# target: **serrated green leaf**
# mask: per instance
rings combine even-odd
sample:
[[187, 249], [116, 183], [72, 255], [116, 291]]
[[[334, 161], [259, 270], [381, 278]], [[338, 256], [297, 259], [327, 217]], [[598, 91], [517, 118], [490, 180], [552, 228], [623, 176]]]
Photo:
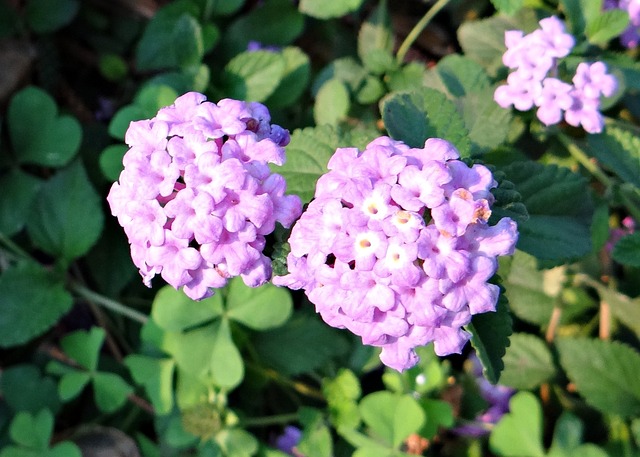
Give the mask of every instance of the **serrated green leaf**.
[[100, 327], [92, 327], [89, 332], [82, 330], [74, 332], [64, 337], [61, 341], [61, 346], [66, 355], [73, 359], [81, 366], [90, 371], [95, 371], [97, 367], [100, 350], [103, 344], [105, 336], [104, 330]]
[[467, 131], [462, 119], [458, 113], [454, 104], [442, 93], [429, 88], [424, 88], [416, 92], [391, 94], [380, 101], [380, 109], [385, 126], [391, 137], [404, 142], [412, 147], [422, 148], [427, 138], [442, 138], [454, 144], [463, 157], [469, 155], [470, 145]]
[[39, 451], [43, 451], [48, 449], [49, 442], [53, 429], [54, 419], [52, 414], [48, 409], [44, 409], [33, 415], [27, 412], [19, 412], [14, 418], [10, 426], [9, 433], [13, 441], [23, 446]]
[[622, 264], [636, 267], [640, 267], [640, 232], [627, 235], [621, 238], [615, 245], [612, 254], [614, 260]]
[[587, 37], [590, 43], [597, 44], [605, 44], [611, 39], [620, 35], [627, 27], [629, 23], [629, 14], [624, 10], [615, 8], [601, 12], [587, 23], [585, 31]]
[[242, 52], [236, 56], [225, 66], [222, 78], [225, 93], [227, 97], [249, 101], [265, 101], [275, 90], [281, 82], [285, 73], [285, 58], [280, 54], [267, 51]]
[[98, 372], [93, 375], [93, 382], [94, 396], [98, 409], [104, 412], [113, 412], [120, 408], [126, 401], [129, 394], [133, 393], [133, 388], [118, 375], [114, 373], [106, 372]]
[[61, 28], [70, 23], [74, 18], [78, 12], [80, 4], [77, 0], [57, 0], [55, 3], [48, 0], [29, 0], [26, 5], [25, 13], [26, 19], [30, 27], [36, 32], [42, 34], [52, 32]]
[[382, 391], [369, 394], [360, 401], [360, 411], [363, 420], [371, 429], [374, 435], [378, 437], [393, 448], [398, 448], [410, 434], [415, 433], [420, 430], [425, 420], [425, 414], [416, 400], [409, 395], [398, 395], [390, 392]]
[[322, 126], [314, 128], [306, 128], [302, 130], [295, 130], [291, 136], [291, 140], [286, 149], [286, 163], [275, 170], [284, 177], [287, 182], [287, 192], [298, 195], [304, 203], [308, 203], [313, 197], [317, 180], [322, 175], [328, 171], [327, 163], [339, 145], [340, 141], [335, 130], [329, 126]]
[[11, 192], [5, 192], [0, 195], [0, 232], [7, 236], [11, 236], [22, 230], [25, 224], [32, 205], [38, 194], [42, 181], [35, 177], [18, 169], [13, 169], [6, 174], [0, 177], [0, 189], [11, 189]]
[[[34, 164], [52, 167], [59, 167], [68, 163], [76, 154], [80, 146], [82, 137], [82, 129], [75, 117], [64, 115], [59, 116], [57, 106], [49, 94], [38, 88], [30, 86], [14, 95], [8, 107], [7, 116], [9, 134], [16, 158], [22, 163]], [[35, 125], [38, 129], [38, 134], [33, 134], [32, 130]]]
[[0, 378], [0, 391], [2, 391], [3, 399], [14, 412], [23, 411], [34, 413], [34, 414], [44, 408], [51, 410], [55, 414], [61, 405], [57, 393], [56, 383], [51, 377], [43, 376], [39, 369], [34, 365], [22, 364], [18, 364], [4, 369]]
[[331, 79], [323, 84], [316, 96], [313, 113], [314, 113], [314, 119], [317, 125], [329, 124], [335, 126], [347, 116], [350, 106], [350, 99], [349, 92], [345, 84], [340, 79]]
[[494, 88], [486, 88], [486, 89], [468, 94], [458, 99], [457, 104], [462, 115], [471, 143], [471, 155], [478, 155], [498, 147], [505, 142], [509, 133], [513, 116], [510, 110], [505, 110], [494, 102], [493, 98]]
[[508, 295], [511, 311], [522, 320], [542, 326], [548, 323], [554, 307], [557, 303], [557, 298], [562, 289], [562, 285], [566, 278], [565, 268], [561, 267], [545, 270], [538, 270], [536, 258], [521, 251], [517, 251], [511, 261], [509, 274], [505, 278], [505, 286]]
[[307, 88], [309, 82], [311, 69], [309, 57], [303, 51], [296, 47], [287, 47], [282, 51], [282, 55], [285, 61], [285, 67], [282, 79], [279, 85], [264, 103], [271, 108], [279, 108], [289, 106], [297, 101]]
[[496, 9], [501, 13], [508, 15], [512, 15], [518, 12], [522, 8], [524, 4], [524, 0], [491, 0], [491, 2]]
[[254, 343], [256, 350], [262, 361], [286, 375], [294, 375], [310, 371], [321, 366], [333, 357], [344, 354], [348, 349], [348, 343], [339, 331], [331, 328], [314, 318], [299, 314], [291, 319], [283, 326], [275, 330], [261, 333], [255, 336]]
[[340, 17], [357, 10], [363, 2], [363, 0], [300, 0], [299, 9], [304, 14], [320, 19], [327, 19], [336, 17]]
[[181, 291], [177, 290], [169, 285], [165, 286], [157, 293], [153, 303], [151, 315], [154, 321], [162, 328], [167, 331], [174, 332], [182, 331], [190, 328], [213, 320], [220, 316], [223, 312], [222, 296], [218, 293], [206, 299], [199, 301], [192, 300]]
[[543, 340], [531, 334], [520, 333], [516, 333], [510, 336], [510, 344], [503, 359], [504, 365], [504, 370], [500, 379], [500, 383], [517, 389], [528, 390], [534, 389], [544, 382], [550, 379], [555, 373], [555, 368], [550, 351]]
[[500, 456], [507, 457], [544, 457], [545, 453], [542, 445], [542, 413], [539, 401], [533, 394], [523, 391], [513, 396], [510, 401], [510, 412], [503, 417], [494, 428], [490, 436], [489, 444], [492, 451]]
[[23, 344], [48, 330], [63, 315], [70, 310], [73, 303], [72, 297], [65, 289], [63, 283], [38, 264], [25, 262], [4, 270], [0, 276], [0, 297], [2, 297], [2, 319], [0, 319], [0, 347], [9, 347]]
[[593, 209], [586, 178], [566, 168], [532, 162], [516, 162], [502, 169], [521, 195], [529, 214], [529, 219], [519, 224], [519, 233], [518, 248], [533, 255], [539, 259], [560, 263], [586, 255], [592, 248], [591, 242], [590, 225], [592, 219]]
[[294, 42], [304, 30], [304, 17], [289, 0], [266, 0], [246, 14], [240, 16], [225, 30], [223, 44], [228, 55], [233, 56], [246, 50], [250, 40], [266, 46], [286, 46]]
[[[426, 74], [425, 83], [427, 86], [443, 92], [454, 98], [481, 91], [488, 88], [490, 84], [489, 77], [483, 68], [476, 62], [464, 56], [457, 54], [449, 54], [440, 60], [437, 65]], [[493, 97], [491, 93], [491, 99], [493, 102]]]
[[492, 313], [485, 313], [473, 316], [472, 322], [467, 326], [467, 330], [472, 334], [471, 343], [476, 350], [477, 355], [482, 364], [485, 377], [492, 383], [497, 383], [500, 378], [500, 374], [504, 367], [503, 358], [506, 349], [509, 344], [509, 337], [512, 332], [512, 320], [509, 314], [507, 298], [502, 294], [497, 302], [496, 312]]
[[164, 415], [170, 413], [173, 408], [173, 381], [175, 362], [171, 359], [158, 359], [138, 354], [131, 354], [124, 359], [124, 363], [128, 367], [135, 382], [144, 386], [146, 392], [153, 405], [155, 413], [159, 415]]
[[557, 340], [556, 344], [559, 352], [561, 365], [565, 370], [569, 378], [575, 385], [578, 391], [590, 405], [607, 414], [616, 414], [627, 417], [639, 415], [640, 411], [640, 385], [636, 382], [640, 377], [640, 355], [631, 347], [616, 341], [608, 341], [583, 338], [563, 338]]
[[90, 182], [81, 161], [76, 161], [57, 172], [53, 177], [43, 184], [33, 206], [27, 222], [27, 231], [36, 245], [46, 252], [69, 261], [81, 256], [87, 252], [96, 242], [100, 236], [103, 227], [104, 217], [100, 199]]
[[293, 305], [290, 293], [284, 288], [280, 288], [268, 283], [257, 288], [251, 288], [245, 285], [240, 277], [236, 277], [229, 282], [225, 303], [226, 307], [226, 316], [230, 319], [241, 323], [255, 330], [267, 330], [279, 327], [287, 321], [291, 315]]
[[633, 184], [637, 187], [640, 187], [640, 129], [621, 123], [614, 123], [607, 125], [604, 133], [593, 135], [588, 135], [588, 141], [589, 151], [601, 164], [615, 172], [617, 175], [625, 181]]
[[58, 393], [62, 401], [66, 402], [78, 396], [89, 382], [92, 376], [87, 372], [74, 371], [66, 374], [61, 378], [58, 387]]

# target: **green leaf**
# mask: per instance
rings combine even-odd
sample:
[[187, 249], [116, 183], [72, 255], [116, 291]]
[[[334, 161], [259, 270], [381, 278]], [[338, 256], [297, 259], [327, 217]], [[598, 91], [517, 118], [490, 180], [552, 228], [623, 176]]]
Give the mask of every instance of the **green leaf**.
[[569, 456], [571, 452], [579, 446], [582, 440], [583, 428], [583, 422], [576, 416], [566, 411], [561, 414], [557, 421], [554, 429], [552, 445], [549, 450], [549, 456]]
[[640, 385], [636, 382], [640, 377], [640, 356], [637, 351], [622, 343], [614, 341], [607, 341], [582, 338], [561, 338], [556, 343], [560, 357], [560, 363], [567, 373], [570, 380], [576, 385], [578, 393], [582, 395], [588, 404], [607, 414], [616, 414], [627, 417], [639, 415], [640, 411]]
[[104, 217], [99, 196], [92, 186], [80, 161], [76, 161], [67, 167], [59, 171], [53, 177], [43, 184], [39, 194], [33, 206], [27, 222], [27, 230], [35, 245], [48, 253], [70, 261], [85, 254], [96, 242], [100, 236], [103, 227]]
[[496, 312], [492, 313], [485, 313], [473, 316], [472, 322], [467, 326], [467, 330], [472, 334], [471, 343], [476, 350], [478, 357], [482, 364], [485, 377], [492, 383], [497, 383], [500, 378], [500, 374], [504, 367], [503, 358], [506, 349], [509, 344], [509, 336], [512, 332], [512, 320], [509, 314], [507, 300], [505, 296], [501, 294], [497, 304]]
[[41, 186], [41, 180], [33, 176], [18, 169], [13, 169], [6, 174], [0, 177], [0, 189], [11, 189], [11, 192], [5, 192], [0, 195], [0, 232], [7, 236], [11, 236], [22, 230], [25, 224], [33, 203], [38, 193]]
[[228, 55], [233, 56], [245, 51], [250, 41], [258, 42], [263, 45], [274, 46], [286, 46], [294, 42], [304, 30], [304, 17], [289, 0], [266, 0], [246, 14], [240, 15], [225, 31], [223, 44]]
[[622, 237], [615, 245], [612, 253], [613, 259], [622, 264], [636, 267], [640, 267], [640, 232], [636, 232]]
[[[446, 94], [451, 98], [460, 97], [487, 89], [490, 85], [489, 77], [484, 69], [477, 63], [467, 57], [457, 54], [449, 54], [440, 60], [437, 65], [426, 74], [425, 81], [425, 85]], [[493, 102], [493, 97], [491, 93], [491, 99]]]
[[559, 267], [547, 270], [538, 270], [536, 258], [517, 250], [511, 261], [509, 273], [505, 279], [505, 287], [508, 291], [511, 311], [522, 320], [542, 326], [549, 322], [553, 309], [557, 302], [557, 298], [562, 289], [562, 285], [566, 279], [565, 268]]
[[[380, 61], [379, 55], [392, 57], [394, 42], [394, 37], [391, 25], [391, 20], [385, 0], [376, 6], [362, 25], [358, 34], [358, 55], [365, 65], [375, 74], [380, 74], [384, 73], [387, 65], [380, 65], [384, 60]], [[393, 59], [388, 64], [390, 66]]]
[[306, 128], [302, 130], [295, 130], [291, 136], [291, 140], [286, 149], [286, 163], [276, 171], [283, 176], [287, 182], [287, 192], [298, 195], [304, 203], [308, 203], [313, 197], [317, 180], [322, 175], [328, 171], [327, 163], [339, 145], [339, 139], [334, 129], [329, 126], [322, 126], [314, 128]]
[[[81, 126], [74, 117], [65, 115], [58, 116], [58, 109], [52, 97], [41, 89], [32, 86], [24, 89], [13, 96], [9, 105], [7, 115], [9, 135], [13, 146], [16, 157], [21, 163], [27, 163], [53, 167], [59, 167], [68, 163], [76, 154], [81, 144], [82, 134]], [[38, 134], [33, 134], [32, 130], [35, 125], [38, 129]]]
[[238, 11], [244, 4], [246, 0], [218, 0], [211, 2], [206, 2], [211, 8], [211, 14], [216, 15], [230, 15]]
[[76, 0], [57, 0], [55, 3], [48, 0], [29, 0], [26, 5], [25, 14], [26, 19], [30, 27], [36, 32], [42, 34], [52, 32], [61, 28], [70, 23], [76, 15], [79, 9], [80, 3]]
[[601, 300], [609, 304], [613, 316], [633, 331], [636, 335], [640, 336], [640, 297], [632, 299], [627, 296], [612, 289], [598, 282], [594, 281], [588, 284], [596, 288], [600, 296]]
[[144, 386], [145, 390], [153, 405], [155, 413], [159, 415], [164, 415], [170, 413], [173, 408], [173, 381], [175, 362], [171, 359], [158, 359], [138, 354], [131, 354], [124, 359], [124, 363], [128, 367], [135, 382]]
[[237, 429], [224, 429], [216, 435], [215, 440], [220, 446], [225, 456], [232, 457], [252, 457], [258, 450], [258, 441], [253, 435], [244, 430], [235, 428]]
[[61, 341], [61, 346], [66, 355], [73, 359], [80, 365], [90, 371], [95, 371], [97, 367], [100, 350], [103, 344], [105, 336], [104, 330], [100, 327], [92, 327], [89, 332], [82, 330], [74, 332], [64, 337]]
[[126, 401], [129, 394], [133, 393], [133, 388], [118, 375], [114, 373], [106, 372], [98, 372], [93, 375], [93, 381], [94, 397], [99, 410], [105, 412], [113, 412], [120, 408]]
[[281, 52], [285, 62], [284, 72], [281, 82], [264, 103], [271, 108], [280, 108], [289, 106], [296, 102], [304, 92], [308, 85], [311, 71], [309, 58], [303, 51], [296, 47], [287, 47]]
[[57, 412], [60, 406], [60, 402], [57, 393], [56, 383], [51, 377], [43, 376], [38, 368], [34, 365], [21, 364], [12, 366], [4, 369], [0, 378], [0, 391], [2, 391], [3, 399], [14, 412], [23, 411], [35, 413], [46, 407], [53, 412]]
[[162, 328], [167, 331], [174, 332], [182, 331], [213, 320], [220, 316], [223, 312], [222, 296], [218, 293], [206, 299], [199, 301], [195, 301], [186, 296], [182, 291], [177, 290], [169, 285], [165, 286], [157, 293], [153, 303], [151, 315], [154, 321]]
[[441, 428], [449, 428], [453, 426], [455, 421], [452, 405], [446, 401], [427, 398], [422, 397], [419, 401], [426, 415], [426, 419], [425, 423], [418, 434], [430, 440], [436, 436]]
[[425, 66], [416, 62], [409, 62], [409, 63], [392, 72], [387, 75], [387, 83], [390, 92], [410, 92], [419, 89], [428, 84], [426, 82], [426, 73]]
[[380, 108], [385, 126], [391, 137], [404, 142], [411, 147], [422, 148], [428, 138], [442, 138], [449, 141], [455, 145], [462, 156], [468, 156], [470, 146], [467, 132], [462, 119], [458, 113], [454, 104], [442, 93], [429, 88], [423, 88], [422, 90], [409, 93], [402, 93], [392, 94], [384, 98], [380, 103]]
[[291, 315], [293, 306], [291, 296], [287, 289], [274, 286], [269, 283], [257, 288], [251, 288], [245, 285], [240, 277], [236, 277], [229, 282], [226, 300], [226, 316], [255, 330], [266, 330], [276, 328], [285, 323]]
[[328, 81], [332, 79], [337, 79], [345, 83], [351, 92], [356, 92], [362, 84], [368, 74], [367, 70], [355, 59], [351, 57], [345, 57], [336, 59], [323, 68], [316, 77], [312, 85], [312, 94], [316, 96], [321, 87]]
[[89, 372], [74, 371], [66, 374], [61, 378], [58, 387], [58, 393], [62, 401], [66, 402], [78, 396], [92, 378]]
[[604, 11], [600, 11], [600, 13], [587, 23], [585, 33], [590, 43], [603, 45], [613, 38], [619, 36], [627, 27], [629, 23], [629, 14], [625, 11], [617, 8]]
[[347, 116], [350, 106], [350, 98], [348, 90], [345, 84], [338, 79], [331, 79], [323, 84], [317, 94], [314, 106], [314, 119], [317, 125], [329, 124], [330, 125], [336, 125]]
[[425, 414], [416, 400], [409, 395], [399, 395], [384, 391], [380, 391], [368, 395], [360, 401], [360, 412], [364, 421], [371, 429], [373, 433], [393, 448], [398, 448], [410, 434], [415, 433], [420, 430], [425, 421]]
[[285, 73], [285, 59], [281, 54], [260, 50], [262, 51], [246, 52], [236, 55], [225, 67], [222, 77], [222, 81], [226, 96], [241, 100], [262, 102], [266, 100], [275, 90], [281, 82]]
[[509, 180], [515, 184], [529, 213], [529, 219], [518, 224], [520, 233], [517, 248], [533, 255], [539, 259], [559, 263], [586, 255], [591, 249], [590, 223], [592, 219], [593, 207], [586, 178], [566, 168], [532, 162], [516, 162], [502, 169]]
[[299, 9], [304, 14], [320, 19], [326, 19], [340, 17], [357, 10], [363, 2], [363, 0], [300, 0]]
[[56, 445], [50, 449], [47, 453], [45, 457], [82, 457], [82, 454], [80, 450], [77, 445], [69, 441], [65, 441]]
[[2, 319], [0, 319], [0, 347], [9, 347], [23, 344], [45, 332], [56, 323], [59, 318], [71, 309], [73, 302], [71, 295], [65, 290], [63, 283], [38, 264], [25, 262], [4, 270], [0, 278], [0, 297], [2, 297]]
[[507, 457], [544, 457], [545, 453], [542, 444], [542, 413], [540, 403], [534, 395], [528, 392], [519, 392], [510, 399], [510, 413], [506, 414], [496, 425], [491, 433], [489, 442], [491, 450], [500, 456]]
[[588, 135], [588, 150], [601, 164], [610, 169], [625, 181], [633, 184], [637, 187], [640, 187], [640, 129], [626, 124], [618, 123], [607, 124], [604, 133], [593, 135]]
[[14, 418], [9, 429], [9, 433], [13, 441], [21, 445], [35, 450], [42, 451], [47, 450], [53, 429], [54, 419], [52, 414], [48, 409], [44, 409], [34, 415], [27, 412], [19, 412]]
[[244, 376], [244, 366], [242, 358], [232, 338], [228, 320], [223, 318], [217, 325], [214, 325], [213, 348], [210, 361], [213, 378], [217, 385], [230, 389], [236, 387], [242, 380]]
[[127, 62], [119, 55], [111, 53], [107, 53], [100, 56], [98, 64], [100, 72], [106, 79], [115, 82], [120, 82], [127, 76], [128, 70]]
[[512, 15], [518, 12], [522, 8], [524, 4], [524, 0], [491, 0], [491, 2], [496, 9], [501, 13], [508, 15]]
[[275, 330], [261, 333], [255, 336], [254, 344], [261, 361], [286, 375], [294, 375], [311, 371], [321, 366], [333, 357], [344, 354], [348, 351], [348, 343], [340, 332], [328, 326], [309, 315], [298, 314], [283, 326]]
[[528, 390], [534, 389], [544, 382], [550, 379], [555, 373], [555, 368], [550, 351], [544, 341], [534, 335], [523, 333], [514, 333], [510, 339], [510, 345], [507, 349], [503, 360], [505, 367], [500, 379], [500, 383], [517, 389]]
[[512, 115], [511, 111], [504, 109], [497, 104], [493, 99], [494, 88], [490, 87], [478, 92], [470, 93], [458, 99], [457, 103], [465, 124], [466, 128], [469, 132], [468, 137], [471, 142], [471, 151], [472, 155], [478, 155], [498, 147], [504, 143], [507, 138], [511, 127]]
[[359, 380], [351, 370], [342, 368], [335, 377], [331, 379], [327, 378], [323, 380], [322, 386], [322, 390], [328, 404], [332, 424], [337, 428], [342, 427], [352, 428], [356, 429], [360, 422], [360, 416], [356, 402], [359, 398], [361, 394], [361, 390]]
[[103, 150], [100, 156], [99, 161], [100, 168], [104, 176], [110, 181], [114, 181], [118, 180], [120, 174], [124, 168], [123, 163], [123, 158], [128, 149], [127, 145], [117, 144], [109, 146]]
[[136, 61], [138, 70], [145, 71], [179, 67], [184, 64], [198, 62], [202, 57], [204, 47], [201, 27], [196, 19], [199, 13], [196, 5], [192, 2], [183, 0], [170, 3], [157, 11], [147, 25], [138, 43], [136, 50]]
[[593, 21], [595, 17], [603, 12], [602, 10], [603, 0], [561, 0], [560, 3], [564, 11], [566, 12], [571, 33], [578, 38], [582, 37], [585, 31], [585, 27], [587, 23]]
[[333, 457], [333, 443], [331, 433], [324, 420], [322, 412], [308, 407], [302, 407], [299, 412], [300, 420], [303, 426], [303, 433], [301, 439], [296, 448], [302, 455], [310, 457]]

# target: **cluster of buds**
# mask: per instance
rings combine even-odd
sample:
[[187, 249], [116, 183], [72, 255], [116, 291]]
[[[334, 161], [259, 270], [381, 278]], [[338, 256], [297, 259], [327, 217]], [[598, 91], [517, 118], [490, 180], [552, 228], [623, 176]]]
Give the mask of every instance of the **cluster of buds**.
[[505, 42], [507, 50], [503, 56], [503, 63], [512, 70], [508, 77], [506, 85], [499, 86], [494, 93], [494, 99], [501, 107], [506, 108], [512, 105], [518, 110], [527, 111], [535, 106], [538, 119], [546, 125], [558, 124], [563, 118], [569, 124], [576, 127], [580, 126], [590, 133], [600, 133], [605, 123], [600, 112], [600, 95], [612, 96], [618, 86], [615, 77], [607, 73], [606, 65], [602, 62], [588, 63], [580, 63], [572, 80], [573, 84], [569, 84], [555, 77], [559, 60], [570, 53], [575, 43], [573, 36], [565, 32], [564, 23], [554, 16], [539, 21], [540, 28], [525, 36], [522, 31], [514, 30], [505, 32]]
[[271, 262], [262, 252], [265, 245], [265, 237], [274, 230], [276, 222], [289, 227], [301, 214], [301, 200], [296, 196], [284, 195], [286, 184], [283, 177], [270, 171], [268, 163], [280, 165], [284, 162], [284, 147], [289, 141], [288, 131], [270, 123], [270, 114], [264, 105], [228, 99], [216, 103], [208, 102], [203, 94], [192, 92], [179, 97], [172, 106], [161, 109], [153, 119], [132, 122], [124, 138], [130, 148], [123, 158], [124, 169], [112, 187], [107, 198], [112, 212], [124, 229], [129, 239], [132, 258], [148, 286], [156, 273], [176, 289], [181, 287], [190, 298], [201, 299], [210, 296], [215, 288], [223, 287], [230, 277], [241, 276], [247, 285], [253, 287], [263, 284], [271, 278]]
[[303, 290], [325, 322], [334, 327], [347, 329], [361, 337], [364, 344], [382, 347], [381, 359], [386, 365], [399, 370], [407, 369], [419, 361], [413, 348], [433, 342], [437, 355], [445, 355], [460, 352], [470, 336], [462, 327], [468, 324], [474, 314], [495, 311], [500, 288], [488, 281], [497, 270], [497, 256], [512, 254], [517, 238], [516, 223], [505, 217], [493, 226], [488, 223], [493, 197], [490, 190], [497, 185], [488, 168], [477, 164], [470, 167], [459, 159], [459, 154], [452, 144], [440, 139], [428, 139], [422, 149], [413, 148], [387, 137], [381, 137], [370, 143], [363, 152], [353, 148], [339, 148], [328, 163], [329, 172], [318, 180], [314, 199], [294, 226], [289, 240], [291, 251], [287, 259], [289, 274], [272, 279], [275, 284]]

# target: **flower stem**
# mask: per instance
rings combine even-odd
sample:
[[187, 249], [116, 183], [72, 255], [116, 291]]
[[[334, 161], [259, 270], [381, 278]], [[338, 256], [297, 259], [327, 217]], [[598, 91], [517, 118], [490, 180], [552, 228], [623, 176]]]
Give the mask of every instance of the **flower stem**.
[[245, 427], [262, 427], [272, 425], [284, 424], [297, 421], [299, 419], [299, 415], [296, 413], [287, 413], [289, 414], [284, 414], [262, 417], [246, 418], [241, 421], [241, 425]]
[[586, 153], [581, 149], [569, 138], [560, 132], [557, 137], [566, 148], [573, 158], [575, 159], [599, 181], [607, 188], [610, 188], [613, 184], [613, 180], [606, 175], [597, 165], [597, 164], [590, 160]]
[[71, 290], [80, 296], [89, 300], [103, 307], [129, 318], [142, 324], [144, 324], [149, 320], [148, 316], [109, 298], [103, 296], [75, 282], [71, 282], [69, 285], [70, 290]]
[[398, 49], [396, 56], [396, 61], [401, 64], [404, 60], [406, 54], [411, 46], [437, 13], [441, 10], [448, 4], [450, 0], [438, 0], [426, 13], [414, 27], [407, 36]]

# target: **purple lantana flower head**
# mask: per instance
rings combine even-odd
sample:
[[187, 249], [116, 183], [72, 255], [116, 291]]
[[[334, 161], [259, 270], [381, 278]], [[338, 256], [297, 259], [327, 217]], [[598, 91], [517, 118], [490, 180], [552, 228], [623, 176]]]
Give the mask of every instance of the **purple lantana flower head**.
[[241, 276], [247, 285], [254, 287], [269, 281], [271, 274], [271, 262], [262, 253], [266, 236], [274, 230], [277, 221], [288, 228], [301, 214], [301, 200], [296, 196], [285, 195], [286, 185], [283, 177], [270, 171], [268, 163], [284, 164], [284, 147], [289, 141], [288, 131], [271, 124], [268, 110], [264, 105], [228, 99], [216, 103], [208, 102], [203, 94], [192, 92], [179, 97], [173, 105], [161, 109], [153, 119], [131, 122], [124, 139], [130, 147], [123, 159], [124, 169], [107, 197], [112, 212], [118, 219], [129, 239], [132, 258], [148, 286], [155, 274], [160, 274], [167, 283], [184, 291], [191, 298], [200, 299], [210, 296], [215, 288], [223, 287], [230, 277]]
[[494, 199], [490, 191], [497, 184], [488, 168], [481, 165], [469, 166], [459, 160], [458, 152], [452, 144], [440, 139], [428, 139], [423, 148], [413, 148], [387, 137], [381, 137], [370, 143], [363, 151], [353, 148], [339, 148], [328, 163], [329, 172], [318, 180], [314, 199], [294, 226], [289, 239], [291, 251], [287, 259], [289, 274], [272, 279], [275, 284], [296, 289], [303, 289], [325, 322], [334, 327], [345, 328], [361, 337], [364, 344], [382, 347], [381, 362], [400, 371], [409, 368], [419, 361], [413, 348], [433, 342], [438, 356], [460, 352], [471, 335], [463, 329], [474, 314], [495, 311], [500, 288], [489, 281], [497, 269], [497, 256], [513, 254], [518, 228], [513, 220], [505, 217], [492, 226], [488, 223]]
[[617, 90], [617, 81], [614, 76], [607, 73], [606, 65], [601, 62], [579, 64], [571, 84], [564, 82], [557, 78], [559, 59], [566, 57], [574, 46], [574, 38], [565, 31], [564, 23], [556, 17], [548, 17], [539, 22], [540, 28], [527, 35], [518, 30], [505, 31], [505, 44], [507, 49], [503, 56], [503, 63], [512, 70], [507, 79], [507, 83], [499, 86], [494, 93], [494, 99], [503, 109], [511, 106], [520, 111], [527, 111], [535, 106], [538, 119], [545, 125], [554, 125], [564, 120], [572, 126], [580, 126], [590, 133], [598, 133], [602, 131], [604, 120], [599, 110], [601, 94], [609, 98]]

